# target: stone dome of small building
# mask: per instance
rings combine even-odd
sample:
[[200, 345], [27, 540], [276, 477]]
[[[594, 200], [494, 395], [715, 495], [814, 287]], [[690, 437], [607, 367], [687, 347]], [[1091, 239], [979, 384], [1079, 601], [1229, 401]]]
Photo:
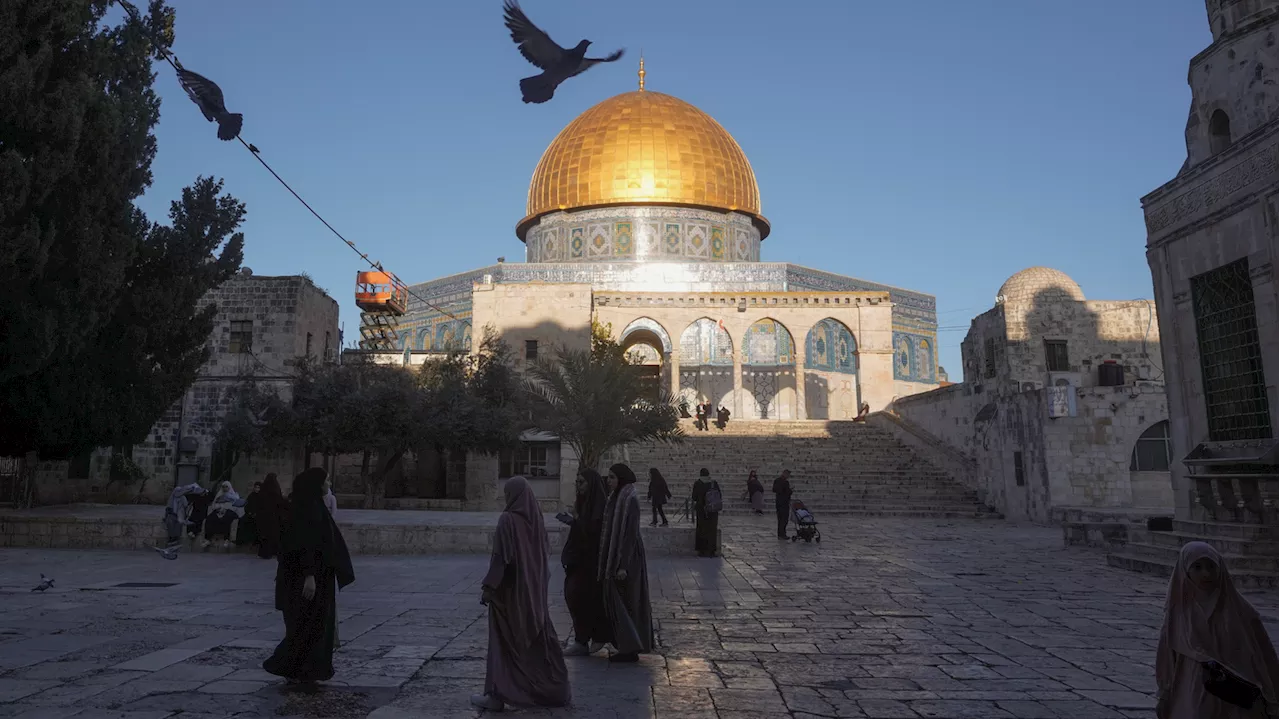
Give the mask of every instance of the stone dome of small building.
[[1038, 301], [1063, 301], [1082, 302], [1086, 299], [1082, 289], [1070, 276], [1053, 268], [1039, 266], [1028, 268], [1017, 272], [1004, 282], [997, 293], [996, 304], [1018, 303], [1029, 304]]

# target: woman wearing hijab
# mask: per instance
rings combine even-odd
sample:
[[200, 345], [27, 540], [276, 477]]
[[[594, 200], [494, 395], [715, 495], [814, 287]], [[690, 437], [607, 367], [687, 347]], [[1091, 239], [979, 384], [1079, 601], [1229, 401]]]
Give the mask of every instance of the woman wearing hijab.
[[506, 506], [498, 521], [489, 571], [482, 582], [482, 602], [489, 607], [489, 636], [484, 694], [471, 696], [471, 704], [490, 711], [500, 711], [507, 705], [522, 707], [560, 707], [569, 704], [570, 694], [567, 671], [549, 610], [547, 557], [549, 545], [541, 510], [525, 477], [516, 476], [507, 480], [504, 486]]
[[579, 471], [575, 484], [576, 498], [573, 515], [563, 513], [557, 516], [571, 528], [560, 559], [565, 573], [564, 594], [573, 625], [574, 642], [566, 646], [564, 656], [583, 656], [593, 654], [611, 640], [608, 621], [605, 615], [600, 582], [597, 577], [598, 556], [607, 495], [604, 481], [595, 470], [587, 468]]
[[[1182, 548], [1169, 585], [1164, 621], [1159, 640], [1156, 660], [1157, 696], [1157, 718], [1162, 719], [1235, 719], [1274, 717], [1276, 704], [1277, 655], [1257, 611], [1235, 588], [1223, 557], [1214, 548], [1202, 542], [1190, 542]], [[1246, 708], [1219, 698], [1205, 682], [1212, 675], [1205, 663], [1215, 662], [1258, 689], [1260, 694], [1251, 707]]]
[[230, 544], [229, 539], [232, 525], [240, 517], [234, 508], [244, 504], [229, 481], [224, 481], [219, 484], [217, 492], [209, 508], [209, 513], [204, 525], [205, 533], [203, 547], [206, 551], [214, 543], [221, 540], [224, 547]]
[[698, 479], [692, 487], [691, 500], [695, 522], [695, 549], [699, 557], [714, 557], [717, 551], [718, 533], [718, 514], [708, 511], [707, 502], [707, 495], [715, 484], [711, 479], [708, 469], [702, 468]]
[[255, 482], [250, 493], [245, 499], [243, 516], [241, 517], [236, 529], [236, 537], [235, 542], [237, 546], [254, 545], [258, 543], [257, 520], [258, 514], [261, 510], [262, 498], [262, 482]]
[[205, 494], [203, 489], [199, 484], [193, 483], [177, 487], [172, 491], [165, 511], [164, 520], [167, 538], [167, 547], [171, 548], [180, 544], [183, 529], [188, 525], [189, 497]]
[[751, 507], [756, 515], [762, 515], [764, 512], [764, 489], [762, 484], [758, 478], [757, 473], [754, 469], [749, 472], [747, 483], [747, 492]]
[[627, 465], [619, 463], [612, 466], [608, 476], [612, 492], [606, 506], [597, 576], [603, 586], [606, 615], [610, 623], [613, 643], [619, 652], [610, 657], [610, 662], [637, 662], [639, 654], [651, 652], [654, 642], [652, 612], [649, 595], [645, 549], [640, 533], [640, 507], [635, 488], [636, 476]]
[[334, 675], [333, 656], [337, 626], [335, 603], [335, 591], [352, 583], [355, 579], [348, 551], [340, 531], [323, 505], [323, 488], [326, 472], [319, 468], [311, 468], [298, 475], [294, 481], [289, 514], [283, 530], [281, 551], [276, 578], [276, 608], [283, 612], [286, 634], [271, 657], [263, 662], [263, 670], [294, 682], [309, 684], [330, 679]]
[[668, 526], [668, 521], [663, 510], [664, 505], [672, 496], [665, 479], [657, 468], [650, 468], [649, 472], [650, 478], [648, 489], [648, 498], [652, 507], [652, 520], [649, 526], [658, 526], [658, 520], [661, 516], [661, 526]]
[[279, 552], [281, 540], [282, 525], [287, 516], [289, 506], [284, 497], [276, 473], [270, 473], [263, 479], [256, 519], [260, 559], [273, 559]]

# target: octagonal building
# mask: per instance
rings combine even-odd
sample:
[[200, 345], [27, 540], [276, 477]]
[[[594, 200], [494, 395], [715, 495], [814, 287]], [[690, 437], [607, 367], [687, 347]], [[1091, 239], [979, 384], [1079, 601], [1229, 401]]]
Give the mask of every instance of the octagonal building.
[[[500, 333], [523, 364], [562, 345], [588, 347], [592, 321], [609, 326], [655, 383], [693, 404], [703, 401], [728, 408], [736, 420], [838, 420], [855, 418], [862, 403], [877, 411], [897, 397], [937, 387], [936, 313], [934, 296], [780, 261], [764, 261], [763, 245], [779, 242], [763, 212], [758, 182], [743, 149], [715, 119], [684, 100], [646, 89], [642, 61], [639, 89], [603, 100], [571, 121], [550, 143], [532, 174], [527, 205], [514, 233], [525, 244], [526, 262], [502, 263], [409, 286], [415, 296], [399, 321], [396, 341], [406, 363], [418, 363], [431, 354], [477, 344], [486, 325]], [[847, 241], [834, 226], [831, 242]]]

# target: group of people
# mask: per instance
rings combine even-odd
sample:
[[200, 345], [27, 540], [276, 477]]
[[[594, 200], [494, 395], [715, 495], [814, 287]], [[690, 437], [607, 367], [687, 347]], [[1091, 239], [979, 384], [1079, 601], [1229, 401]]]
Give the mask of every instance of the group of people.
[[[270, 472], [261, 482], [255, 482], [248, 496], [242, 499], [229, 481], [221, 481], [212, 493], [196, 483], [175, 487], [166, 506], [164, 519], [169, 549], [178, 546], [184, 533], [193, 539], [201, 535], [200, 545], [205, 552], [214, 547], [229, 549], [232, 545], [256, 547], [261, 558], [274, 558], [279, 550], [281, 525], [288, 506], [276, 474]], [[326, 477], [323, 487], [322, 502], [332, 515], [336, 512], [336, 500]]]
[[568, 705], [571, 694], [564, 656], [589, 656], [611, 644], [616, 651], [608, 657], [611, 663], [633, 663], [654, 647], [654, 626], [649, 596], [646, 554], [640, 532], [641, 512], [634, 473], [626, 464], [614, 464], [604, 480], [594, 469], [582, 469], [576, 477], [574, 510], [556, 515], [570, 530], [560, 558], [565, 575], [564, 594], [572, 622], [573, 638], [561, 645], [548, 609], [549, 572], [546, 559], [550, 546], [539, 505], [525, 477], [508, 478], [504, 486], [505, 509], [499, 520], [488, 572], [482, 582], [482, 602], [489, 610], [489, 639], [484, 693], [471, 697], [473, 705], [495, 712], [509, 705], [555, 707]]
[[721, 406], [717, 409], [713, 410], [713, 405], [709, 402], [704, 403], [700, 403], [695, 406], [695, 428], [704, 431], [708, 431], [713, 411], [715, 415], [715, 425], [721, 430], [725, 429], [732, 413], [726, 407]]

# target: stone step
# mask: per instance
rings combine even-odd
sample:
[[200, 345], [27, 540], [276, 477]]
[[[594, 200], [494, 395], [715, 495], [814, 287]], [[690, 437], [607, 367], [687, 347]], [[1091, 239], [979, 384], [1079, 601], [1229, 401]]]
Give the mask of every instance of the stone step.
[[1221, 522], [1209, 522], [1182, 520], [1173, 521], [1174, 531], [1206, 537], [1215, 537], [1246, 540], [1251, 541], [1265, 541], [1276, 542], [1280, 537], [1280, 529], [1275, 525], [1264, 525], [1245, 523]]
[[[1166, 578], [1172, 575], [1176, 561], [1151, 557], [1133, 552], [1129, 546], [1124, 550], [1108, 553], [1107, 561], [1110, 566]], [[1239, 589], [1275, 589], [1277, 585], [1277, 574], [1273, 571], [1258, 571], [1246, 570], [1238, 571], [1231, 569], [1232, 581]]]
[[1144, 529], [1131, 531], [1131, 541], [1140, 543], [1179, 549], [1189, 542], [1198, 541], [1205, 542], [1223, 554], [1230, 555], [1277, 557], [1277, 544], [1274, 539], [1270, 540], [1253, 541], [1180, 532], [1149, 531]]
[[[1223, 556], [1233, 576], [1238, 572], [1274, 572], [1276, 567], [1276, 557], [1263, 555], [1243, 555], [1223, 552]], [[1180, 546], [1169, 546], [1144, 542], [1136, 542], [1130, 541], [1123, 552], [1134, 556], [1150, 558], [1175, 564], [1180, 552]]]

